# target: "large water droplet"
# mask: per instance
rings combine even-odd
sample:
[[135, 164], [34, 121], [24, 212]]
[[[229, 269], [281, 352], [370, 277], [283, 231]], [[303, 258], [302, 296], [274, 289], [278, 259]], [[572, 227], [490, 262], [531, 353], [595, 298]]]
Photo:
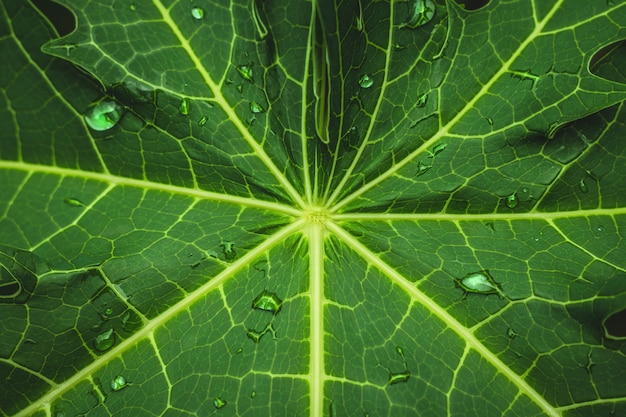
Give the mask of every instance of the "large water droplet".
[[124, 107], [112, 100], [105, 100], [91, 105], [87, 110], [84, 116], [84, 118], [87, 124], [92, 130], [99, 131], [105, 131], [115, 126], [121, 118], [124, 112]]
[[236, 67], [237, 71], [241, 76], [243, 78], [251, 82], [254, 82], [253, 77], [253, 71], [252, 66], [253, 65], [250, 64], [246, 65], [240, 65]]
[[183, 98], [180, 103], [179, 106], [179, 110], [182, 115], [188, 115], [189, 113], [189, 103], [187, 99], [185, 98]]
[[415, 0], [409, 4], [409, 15], [407, 21], [400, 27], [405, 27], [416, 28], [424, 25], [433, 19], [435, 12], [435, 5], [433, 0]]
[[275, 315], [281, 310], [282, 300], [274, 293], [270, 292], [264, 289], [254, 300], [251, 308], [270, 312]]
[[98, 351], [103, 352], [109, 349], [114, 345], [115, 341], [115, 335], [112, 328], [98, 335], [95, 340], [95, 347]]
[[216, 409], [220, 409], [226, 406], [227, 402], [221, 398], [219, 397], [215, 397], [213, 401], [213, 403]]
[[518, 206], [519, 202], [519, 200], [516, 193], [512, 193], [512, 194], [506, 197], [506, 206], [511, 209], [512, 209]]
[[113, 391], [118, 391], [126, 387], [127, 386], [127, 382], [125, 378], [123, 376], [119, 375], [118, 374], [111, 382], [110, 386]]
[[374, 83], [374, 81], [369, 75], [365, 74], [359, 80], [359, 84], [361, 87], [366, 89], [371, 87]]
[[191, 11], [192, 17], [197, 20], [202, 20], [204, 16], [204, 10], [200, 7], [196, 6], [191, 9]]
[[484, 270], [469, 274], [456, 282], [466, 293], [492, 294], [495, 293], [502, 295], [502, 293], [499, 286], [490, 274], [488, 270]]
[[265, 111], [261, 105], [256, 102], [252, 101], [254, 102], [250, 102], [250, 110], [254, 113], [262, 113]]

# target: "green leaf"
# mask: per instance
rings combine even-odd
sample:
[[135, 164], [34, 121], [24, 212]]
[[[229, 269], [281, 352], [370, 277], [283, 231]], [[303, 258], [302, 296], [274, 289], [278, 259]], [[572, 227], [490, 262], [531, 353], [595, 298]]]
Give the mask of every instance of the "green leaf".
[[[626, 188], [626, 1], [523, 0], [499, 1], [235, 1], [229, 2], [64, 0], [59, 3], [2, 1], [0, 12], [0, 266], [0, 416], [190, 416], [201, 415], [274, 416], [618, 416], [626, 414], [626, 334], [618, 325], [626, 304]], [[61, 37], [53, 25], [76, 19], [76, 28]]]

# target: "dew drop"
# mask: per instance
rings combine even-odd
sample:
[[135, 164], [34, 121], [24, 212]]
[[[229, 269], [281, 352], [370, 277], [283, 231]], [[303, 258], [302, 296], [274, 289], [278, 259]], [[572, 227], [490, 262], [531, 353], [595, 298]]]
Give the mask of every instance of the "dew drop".
[[219, 246], [223, 247], [222, 248], [222, 253], [225, 260], [230, 261], [234, 260], [236, 258], [237, 254], [236, 250], [234, 248], [235, 244], [232, 242], [225, 242]]
[[87, 110], [84, 116], [85, 121], [90, 128], [95, 131], [105, 131], [110, 129], [118, 123], [124, 112], [124, 107], [112, 100], [105, 100], [91, 105]]
[[107, 331], [96, 336], [95, 341], [95, 347], [98, 351], [103, 352], [108, 350], [114, 345], [115, 341], [115, 335], [112, 328]]
[[436, 155], [444, 150], [447, 146], [448, 145], [444, 143], [440, 143], [433, 148], [432, 153], [434, 155]]
[[128, 385], [126, 380], [123, 376], [119, 375], [118, 374], [111, 382], [110, 386], [113, 391], [118, 391], [124, 388]]
[[584, 180], [584, 178], [581, 178], [579, 182], [579, 187], [581, 191], [581, 192], [586, 193], [588, 192], [588, 188]]
[[243, 348], [239, 347], [241, 348], [238, 348], [235, 352], [235, 354], [239, 354], [243, 353]]
[[418, 97], [417, 103], [416, 101], [416, 106], [422, 108], [420, 107], [425, 107], [427, 103], [428, 95], [429, 94], [425, 93]]
[[374, 83], [374, 81], [369, 75], [365, 74], [359, 80], [359, 84], [361, 87], [366, 89], [372, 87], [372, 86]]
[[216, 409], [220, 409], [226, 406], [227, 402], [221, 398], [220, 397], [216, 397], [213, 399], [213, 403]]
[[240, 75], [243, 78], [253, 83], [254, 82], [253, 77], [253, 71], [252, 66], [253, 65], [250, 64], [246, 65], [240, 65], [236, 67], [237, 71]]
[[67, 204], [73, 207], [83, 207], [84, 205], [81, 201], [75, 198], [67, 198], [63, 201]]
[[519, 202], [518, 198], [516, 193], [512, 193], [512, 194], [506, 197], [506, 205], [507, 207], [512, 209], [518, 206]]
[[250, 102], [250, 110], [254, 113], [262, 113], [265, 111], [261, 105], [256, 102], [252, 101], [254, 102]]
[[483, 270], [469, 274], [460, 280], [457, 280], [457, 284], [464, 290], [465, 294], [469, 293], [490, 294], [497, 293], [502, 296], [502, 293], [498, 284], [494, 280], [487, 270]]
[[136, 11], [136, 5], [134, 4], [130, 4], [129, 8], [130, 8], [131, 11]]
[[250, 394], [250, 398], [255, 398], [256, 396], [256, 391], [254, 390], [252, 390]]
[[493, 126], [493, 122], [494, 123], [492, 118], [491, 117], [487, 117], [486, 119], [489, 125], [492, 126]]
[[507, 337], [512, 340], [517, 336], [517, 334], [510, 326], [507, 330]]
[[254, 300], [251, 308], [270, 312], [275, 315], [281, 310], [282, 300], [274, 293], [263, 290]]
[[389, 374], [388, 385], [393, 385], [399, 383], [406, 382], [409, 380], [410, 376], [410, 372], [406, 369], [405, 371], [397, 373], [391, 373]]
[[207, 123], [208, 119], [206, 116], [204, 116], [198, 121], [198, 125], [201, 127], [205, 125]]
[[193, 18], [197, 20], [202, 20], [204, 16], [204, 10], [200, 7], [196, 6], [191, 9], [191, 13]]
[[405, 27], [416, 28], [422, 26], [431, 21], [435, 14], [435, 5], [433, 0], [414, 0], [409, 7], [409, 15], [407, 21], [400, 27]]
[[604, 226], [600, 225], [599, 224], [596, 228], [597, 231], [600, 232], [604, 231]]
[[185, 98], [183, 98], [180, 103], [179, 106], [179, 110], [182, 115], [188, 115], [189, 113], [189, 103], [187, 99]]

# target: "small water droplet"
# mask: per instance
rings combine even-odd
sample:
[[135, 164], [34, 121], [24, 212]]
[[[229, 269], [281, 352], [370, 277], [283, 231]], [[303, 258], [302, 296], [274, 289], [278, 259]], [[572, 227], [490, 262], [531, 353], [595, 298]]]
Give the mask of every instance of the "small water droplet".
[[92, 130], [99, 131], [105, 131], [110, 129], [116, 125], [120, 120], [124, 112], [124, 107], [112, 100], [105, 100], [91, 105], [87, 110], [84, 116], [84, 118], [87, 124]]
[[417, 103], [416, 101], [416, 106], [422, 108], [420, 107], [425, 107], [427, 103], [428, 95], [429, 94], [425, 93], [418, 97]]
[[234, 260], [236, 258], [237, 254], [236, 250], [234, 248], [235, 244], [232, 242], [225, 242], [219, 246], [223, 247], [222, 248], [222, 253], [225, 260], [230, 261]]
[[513, 329], [509, 327], [507, 330], [507, 335], [509, 339], [513, 340], [517, 335], [517, 334]]
[[243, 348], [239, 347], [241, 348], [238, 348], [235, 352], [235, 354], [239, 354], [243, 353]]
[[519, 202], [518, 198], [516, 193], [512, 193], [512, 194], [506, 197], [506, 206], [511, 209], [512, 209], [518, 206]]
[[253, 77], [253, 73], [252, 64], [247, 64], [249, 65], [240, 65], [236, 67], [237, 71], [240, 75], [243, 78], [253, 83], [254, 82]]
[[596, 228], [596, 229], [598, 232], [602, 232], [604, 230], [604, 226], [600, 225], [599, 224]]
[[359, 80], [359, 84], [361, 87], [366, 89], [371, 87], [374, 83], [374, 81], [369, 75], [365, 74]]
[[128, 385], [126, 380], [123, 376], [119, 375], [118, 374], [111, 382], [110, 386], [113, 391], [118, 391], [124, 388]]
[[107, 331], [100, 334], [95, 338], [95, 347], [98, 351], [103, 352], [109, 349], [114, 345], [115, 341], [115, 335], [112, 328]]
[[255, 398], [256, 396], [256, 391], [254, 390], [252, 390], [250, 396], [250, 398]]
[[254, 102], [250, 102], [250, 110], [254, 113], [262, 113], [265, 111], [261, 105], [256, 102], [252, 101]]
[[402, 356], [403, 356], [403, 348], [399, 346], [396, 346], [396, 352]]
[[503, 296], [499, 286], [490, 274], [488, 270], [484, 270], [482, 271], [474, 272], [467, 275], [463, 278], [456, 281], [458, 286], [459, 286], [464, 290], [465, 294], [472, 293], [485, 294], [485, 295], [497, 293]]
[[255, 344], [258, 344], [263, 336], [267, 333], [270, 332], [272, 335], [273, 339], [277, 339], [276, 335], [276, 331], [272, 323], [269, 323], [261, 332], [257, 331], [254, 329], [247, 329], [246, 332], [248, 338], [252, 340]]
[[221, 398], [219, 397], [215, 397], [213, 401], [213, 403], [216, 409], [220, 409], [226, 406], [227, 402]]
[[433, 0], [414, 0], [409, 7], [409, 15], [407, 21], [400, 27], [409, 27], [414, 29], [420, 26], [422, 26], [431, 21], [435, 14], [435, 5]]
[[204, 116], [198, 121], [198, 125], [201, 127], [205, 125], [207, 123], [208, 119], [206, 116]]
[[130, 4], [129, 8], [130, 8], [131, 11], [136, 11], [136, 5], [134, 4]]
[[487, 117], [486, 119], [489, 125], [492, 126], [493, 126], [493, 122], [494, 123], [492, 118], [491, 117]]
[[204, 16], [204, 10], [200, 7], [196, 6], [191, 9], [191, 11], [192, 17], [197, 20], [202, 20]]
[[528, 188], [524, 187], [523, 189], [522, 187], [522, 192], [525, 193], [529, 192], [528, 191]]
[[182, 115], [188, 115], [189, 113], [189, 103], [187, 99], [185, 98], [183, 98], [180, 103], [179, 106], [179, 110]]
[[588, 188], [584, 180], [584, 178], [581, 178], [579, 183], [579, 187], [581, 191], [581, 192], [586, 193], [588, 192]]
[[84, 205], [81, 201], [75, 198], [67, 198], [63, 201], [67, 204], [73, 207], [83, 207]]
[[444, 150], [447, 146], [447, 144], [443, 143], [441, 143], [437, 145], [432, 149], [432, 154], [435, 155], [436, 155]]
[[275, 315], [281, 310], [282, 300], [274, 293], [270, 292], [264, 289], [254, 300], [251, 308], [270, 312]]

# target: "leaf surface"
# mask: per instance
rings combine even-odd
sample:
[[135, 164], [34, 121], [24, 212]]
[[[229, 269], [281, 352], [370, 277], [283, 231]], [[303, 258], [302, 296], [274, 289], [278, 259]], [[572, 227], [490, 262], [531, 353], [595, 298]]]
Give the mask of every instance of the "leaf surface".
[[544, 416], [617, 416], [626, 413], [625, 336], [612, 324], [622, 316], [626, 298], [626, 205], [625, 189], [626, 3], [570, 0], [487, 2], [471, 11], [454, 1], [343, 1], [125, 2], [121, 1], [61, 1], [76, 19], [75, 31], [60, 37], [42, 3], [2, 2], [0, 33], [0, 193], [0, 376], [6, 383], [0, 394], [0, 415], [73, 416], [311, 415]]

